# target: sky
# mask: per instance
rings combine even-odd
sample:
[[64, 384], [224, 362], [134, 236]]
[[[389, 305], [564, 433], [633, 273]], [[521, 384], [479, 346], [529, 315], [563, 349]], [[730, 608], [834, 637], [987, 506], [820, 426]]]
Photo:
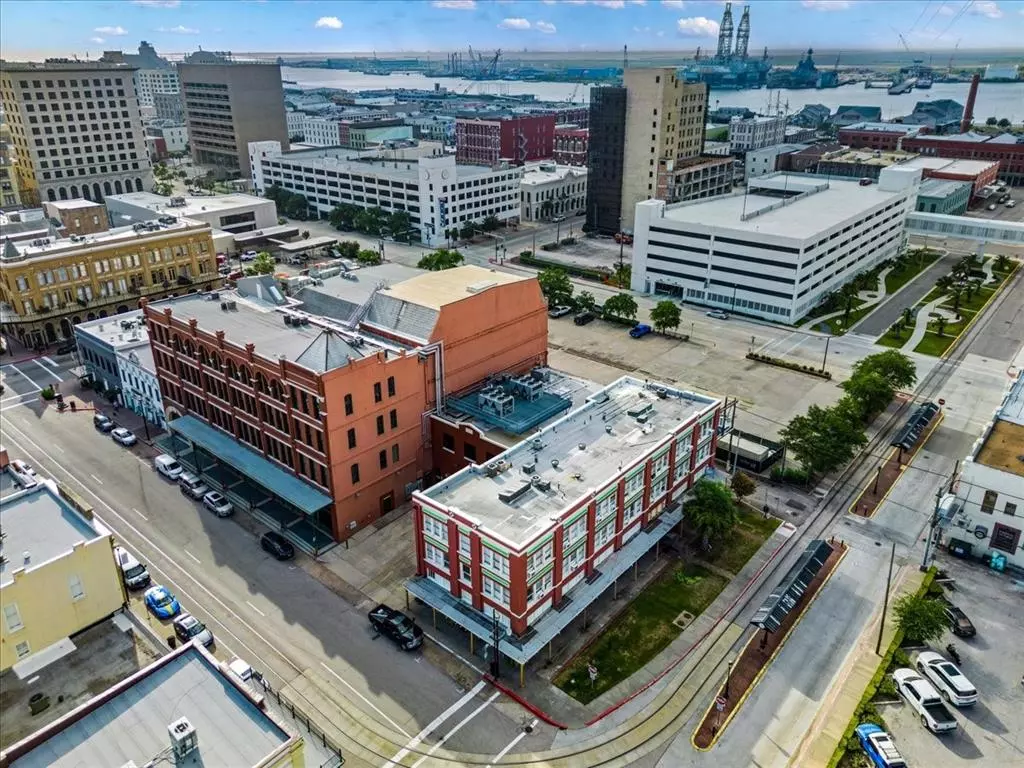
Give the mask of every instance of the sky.
[[[617, 49], [690, 51], [715, 44], [724, 3], [678, 0], [268, 0], [3, 0], [3, 22], [0, 26], [0, 55], [11, 60], [73, 55], [97, 57], [106, 49], [135, 51], [140, 40], [149, 40], [160, 53], [183, 53], [201, 48], [239, 52], [368, 52], [465, 50], [469, 45], [481, 49], [572, 51]], [[815, 47], [821, 49], [898, 49], [901, 33], [912, 50], [1004, 48], [1020, 48], [1024, 59], [1024, 0], [751, 0], [751, 50]], [[733, 3], [734, 24], [738, 24], [743, 4]]]

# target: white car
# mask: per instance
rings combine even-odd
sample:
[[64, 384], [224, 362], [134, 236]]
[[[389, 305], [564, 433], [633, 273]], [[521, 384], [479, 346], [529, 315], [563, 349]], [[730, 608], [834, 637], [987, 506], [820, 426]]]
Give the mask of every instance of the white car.
[[16, 459], [11, 461], [8, 466], [8, 471], [12, 476], [16, 483], [22, 488], [28, 488], [35, 487], [38, 483], [35, 470], [23, 460]]
[[173, 621], [175, 633], [181, 642], [185, 643], [193, 640], [197, 640], [205, 646], [210, 646], [213, 642], [213, 635], [205, 625], [194, 617], [185, 612]]
[[729, 319], [729, 314], [723, 310], [716, 309], [706, 312], [706, 316], [714, 319], [727, 320]]
[[939, 694], [931, 684], [913, 670], [908, 668], [899, 668], [892, 673], [898, 691], [918, 714], [922, 725], [934, 733], [939, 733], [955, 730], [957, 726], [957, 721], [949, 710], [943, 703]]
[[201, 478], [189, 472], [185, 472], [178, 476], [179, 489], [183, 495], [196, 500], [202, 499], [210, 489]]
[[947, 701], [958, 707], [974, 705], [978, 699], [977, 690], [955, 665], [937, 653], [929, 651], [919, 653], [916, 660], [916, 667], [938, 690]]
[[551, 308], [548, 313], [550, 318], [558, 318], [569, 314], [572, 312], [572, 308], [564, 305], [558, 305]]
[[241, 262], [250, 262], [255, 260], [257, 256], [257, 252], [253, 250], [249, 250], [242, 253], [239, 258]]
[[129, 430], [123, 427], [119, 427], [112, 430], [110, 434], [114, 441], [123, 446], [127, 447], [137, 444], [137, 437]]
[[1016, 201], [1012, 199], [1009, 199], [1005, 204], [1006, 207], [1011, 208], [1015, 207], [1016, 203]]
[[234, 512], [233, 504], [217, 491], [209, 491], [203, 497], [202, 501], [203, 505], [212, 511], [219, 517], [228, 517]]
[[11, 460], [9, 466], [15, 471], [28, 477], [35, 478], [36, 476], [36, 472], [33, 467], [23, 460], [17, 459]]
[[175, 481], [181, 476], [184, 470], [174, 457], [166, 454], [162, 454], [154, 459], [154, 465], [160, 474], [170, 480]]

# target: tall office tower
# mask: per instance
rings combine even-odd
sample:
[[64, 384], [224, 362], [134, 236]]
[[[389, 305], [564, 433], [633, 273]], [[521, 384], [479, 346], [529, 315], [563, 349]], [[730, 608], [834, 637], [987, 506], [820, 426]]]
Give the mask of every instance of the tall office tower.
[[590, 130], [589, 153], [587, 161], [588, 179], [586, 218], [588, 228], [604, 234], [613, 234], [620, 231], [620, 218], [622, 206], [623, 160], [625, 136], [627, 91], [625, 87], [593, 87], [591, 91], [589, 121]]
[[5, 63], [0, 75], [0, 97], [10, 131], [11, 167], [23, 205], [38, 206], [41, 202], [80, 198], [101, 201], [105, 195], [147, 190], [152, 187], [152, 172], [145, 148], [144, 134], [131, 66], [49, 59], [44, 63]]
[[251, 177], [248, 149], [250, 141], [279, 141], [284, 149], [288, 149], [289, 143], [280, 66], [274, 63], [234, 62], [228, 56], [199, 51], [177, 65], [185, 105], [186, 121], [193, 160], [198, 164], [220, 168], [224, 176], [237, 174], [248, 181]]

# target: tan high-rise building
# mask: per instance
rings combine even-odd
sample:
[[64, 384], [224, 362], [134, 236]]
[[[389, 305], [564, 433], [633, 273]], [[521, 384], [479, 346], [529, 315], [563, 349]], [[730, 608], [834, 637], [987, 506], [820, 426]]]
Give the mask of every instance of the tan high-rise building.
[[286, 151], [289, 143], [280, 66], [270, 63], [234, 62], [221, 55], [199, 52], [178, 65], [178, 73], [185, 104], [186, 120], [192, 157], [197, 164], [220, 168], [225, 176], [237, 174], [245, 180], [252, 179], [247, 146], [254, 141], [278, 141]]
[[42, 63], [4, 63], [0, 75], [0, 97], [9, 129], [10, 173], [23, 205], [38, 206], [43, 202], [84, 198], [99, 202], [107, 195], [151, 189], [152, 173], [146, 150], [140, 111], [132, 79], [133, 68], [120, 65], [59, 60]]
[[629, 69], [624, 74], [624, 86], [627, 92], [625, 141], [621, 208], [622, 230], [632, 230], [636, 203], [653, 198], [673, 202], [710, 196], [730, 191], [732, 180], [732, 159], [702, 157], [707, 105], [707, 86], [702, 83], [685, 83], [679, 79], [675, 68]]

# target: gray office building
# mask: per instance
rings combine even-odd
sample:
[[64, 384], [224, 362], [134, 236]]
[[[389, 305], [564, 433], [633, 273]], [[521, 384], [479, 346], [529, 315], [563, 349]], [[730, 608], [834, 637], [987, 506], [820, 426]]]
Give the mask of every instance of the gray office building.
[[245, 180], [251, 177], [247, 144], [257, 141], [280, 141], [284, 150], [289, 146], [280, 68], [276, 63], [235, 62], [225, 55], [200, 52], [191, 55], [178, 65], [192, 157], [197, 164], [218, 168], [223, 177], [239, 176]]

